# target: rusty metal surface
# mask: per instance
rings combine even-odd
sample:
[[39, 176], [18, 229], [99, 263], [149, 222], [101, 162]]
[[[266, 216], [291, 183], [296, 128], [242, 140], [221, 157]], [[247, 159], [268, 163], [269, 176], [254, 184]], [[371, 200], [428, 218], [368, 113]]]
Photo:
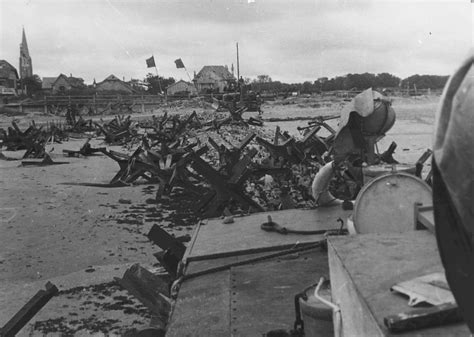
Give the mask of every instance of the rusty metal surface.
[[328, 276], [328, 270], [327, 253], [317, 250], [296, 257], [265, 262], [247, 266], [232, 268], [230, 278], [231, 285], [230, 302], [230, 310], [231, 320], [230, 327], [232, 336], [259, 336], [271, 330], [280, 329], [291, 330], [295, 319], [294, 304], [294, 296], [308, 286], [315, 283], [322, 276]]

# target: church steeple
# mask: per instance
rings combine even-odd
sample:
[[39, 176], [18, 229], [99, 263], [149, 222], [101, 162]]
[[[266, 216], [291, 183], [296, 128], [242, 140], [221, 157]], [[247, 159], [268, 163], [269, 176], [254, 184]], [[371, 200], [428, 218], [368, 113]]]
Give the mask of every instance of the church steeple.
[[19, 60], [20, 78], [22, 78], [31, 77], [33, 74], [31, 57], [30, 57], [27, 43], [26, 36], [24, 28], [23, 27], [22, 34], [22, 41], [20, 45], [20, 56]]
[[29, 56], [29, 53], [27, 43], [25, 32], [24, 28], [23, 27], [22, 34], [22, 38], [21, 47], [24, 52]]

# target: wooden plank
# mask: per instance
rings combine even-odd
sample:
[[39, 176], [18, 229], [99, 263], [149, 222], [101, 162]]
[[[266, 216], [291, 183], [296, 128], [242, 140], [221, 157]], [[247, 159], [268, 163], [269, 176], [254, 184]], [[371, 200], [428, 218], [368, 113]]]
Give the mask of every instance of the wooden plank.
[[188, 254], [188, 262], [198, 256], [234, 252], [258, 248], [288, 245], [299, 243], [305, 243], [318, 241], [324, 237], [321, 235], [309, 235], [289, 234], [285, 235], [273, 232], [269, 233], [260, 229], [260, 225], [267, 221], [267, 216], [270, 215], [274, 221], [280, 225], [291, 229], [300, 230], [336, 229], [341, 226], [337, 221], [338, 218], [346, 219], [349, 215], [351, 211], [345, 211], [338, 207], [329, 207], [310, 210], [295, 209], [280, 211], [268, 212], [264, 212], [241, 217], [234, 217], [234, 224], [223, 224], [222, 219], [209, 219], [206, 225], [202, 224], [200, 228], [195, 242]]
[[0, 330], [0, 336], [4, 337], [8, 337], [15, 336], [36, 314], [38, 312], [48, 303], [50, 299], [58, 293], [58, 288], [54, 285], [49, 282], [46, 285], [46, 290], [40, 290], [17, 312]]
[[149, 309], [153, 312], [155, 327], [158, 327], [164, 330], [169, 317], [169, 313], [171, 309], [171, 300], [168, 298], [169, 294], [169, 282], [168, 278], [155, 275], [138, 264], [134, 264], [127, 270], [122, 278], [114, 278], [118, 283], [132, 295], [145, 305]]
[[417, 217], [416, 221], [420, 223], [433, 234], [435, 233], [435, 229], [434, 214], [433, 206], [422, 206], [414, 205], [417, 209]]
[[[443, 271], [436, 242], [436, 237], [427, 231], [415, 231], [397, 234], [367, 234], [348, 237], [330, 237], [328, 241], [331, 287], [334, 302], [340, 305], [343, 317], [343, 335], [391, 336], [384, 322], [384, 317], [408, 311], [410, 309], [406, 297], [390, 292], [390, 287], [397, 283], [431, 273]], [[443, 326], [403, 333], [402, 336], [464, 336], [469, 334], [467, 326], [463, 324], [454, 324]]]
[[178, 259], [182, 259], [186, 250], [186, 246], [182, 243], [177, 240], [165, 230], [158, 225], [154, 224], [147, 235], [147, 236], [153, 243], [157, 245], [163, 250], [170, 250]]
[[447, 303], [431, 307], [414, 309], [410, 311], [389, 316], [384, 319], [385, 324], [391, 332], [396, 332], [396, 333], [440, 325], [443, 325], [453, 323], [462, 322], [463, 318], [457, 304], [453, 303]]

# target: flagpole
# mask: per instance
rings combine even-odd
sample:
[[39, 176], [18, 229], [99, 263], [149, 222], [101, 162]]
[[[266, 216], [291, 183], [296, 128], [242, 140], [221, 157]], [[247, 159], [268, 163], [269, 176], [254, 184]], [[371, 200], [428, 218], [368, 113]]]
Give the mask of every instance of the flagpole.
[[185, 66], [184, 68], [185, 70], [189, 79], [191, 84], [193, 84], [194, 88], [195, 86], [196, 91], [198, 91], [196, 83], [194, 83], [189, 74]]
[[192, 82], [193, 82], [185, 66], [184, 68], [188, 77], [191, 83]]
[[161, 83], [159, 78], [158, 71], [155, 63], [155, 67], [154, 65], [156, 71], [158, 83], [159, 85], [160, 93], [161, 95], [163, 91], [162, 90]]

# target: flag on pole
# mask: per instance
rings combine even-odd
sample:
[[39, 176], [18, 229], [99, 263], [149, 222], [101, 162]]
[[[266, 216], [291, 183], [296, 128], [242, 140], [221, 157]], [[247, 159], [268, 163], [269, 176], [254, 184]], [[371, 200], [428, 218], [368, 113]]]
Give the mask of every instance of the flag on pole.
[[153, 56], [148, 59], [146, 59], [147, 68], [154, 67], [156, 67], [154, 59], [154, 56]]
[[178, 59], [177, 59], [174, 61], [176, 65], [176, 66], [178, 69], [181, 68], [185, 68], [184, 64], [180, 58]]

